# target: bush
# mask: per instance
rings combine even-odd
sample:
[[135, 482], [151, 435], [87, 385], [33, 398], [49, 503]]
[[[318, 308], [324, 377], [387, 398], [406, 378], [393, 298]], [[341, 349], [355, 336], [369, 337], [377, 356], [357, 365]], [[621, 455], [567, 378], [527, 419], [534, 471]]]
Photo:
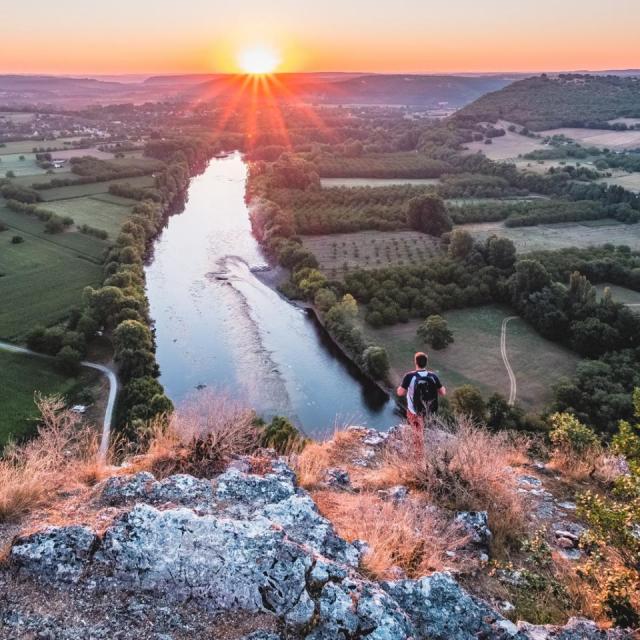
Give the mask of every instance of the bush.
[[479, 390], [472, 385], [468, 385], [461, 386], [454, 390], [451, 399], [452, 406], [454, 411], [461, 416], [467, 416], [477, 422], [484, 422], [486, 415], [486, 405]]
[[580, 422], [575, 416], [567, 413], [554, 413], [549, 418], [552, 429], [549, 435], [551, 441], [555, 448], [569, 454], [581, 455], [593, 448], [599, 446], [599, 439], [593, 430]]
[[24, 242], [24, 238], [23, 237], [18, 235], [14, 235], [11, 239], [11, 243], [14, 244], [19, 244]]
[[279, 454], [288, 454], [301, 451], [306, 445], [308, 441], [286, 417], [276, 416], [267, 424], [259, 420], [259, 425], [263, 429], [260, 441], [261, 446], [275, 449]]

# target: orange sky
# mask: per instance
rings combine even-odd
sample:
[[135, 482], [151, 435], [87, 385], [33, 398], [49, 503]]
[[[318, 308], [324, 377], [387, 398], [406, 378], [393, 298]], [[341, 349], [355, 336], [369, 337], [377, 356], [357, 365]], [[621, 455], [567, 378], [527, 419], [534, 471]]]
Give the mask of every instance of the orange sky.
[[521, 71], [640, 68], [640, 0], [446, 0], [339, 0], [308, 1], [302, 0], [249, 0], [232, 2], [216, 0], [111, 0], [107, 3], [66, 0], [45, 3], [40, 0], [23, 0], [3, 6], [0, 45], [0, 73], [161, 73], [237, 71], [238, 51], [259, 42], [278, 50], [282, 60], [281, 71], [331, 70], [397, 72]]

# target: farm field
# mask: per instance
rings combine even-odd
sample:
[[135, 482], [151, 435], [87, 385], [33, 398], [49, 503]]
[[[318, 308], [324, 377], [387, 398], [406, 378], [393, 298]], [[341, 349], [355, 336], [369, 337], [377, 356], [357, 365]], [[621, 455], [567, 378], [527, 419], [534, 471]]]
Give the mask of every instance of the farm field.
[[71, 377], [61, 373], [55, 366], [55, 364], [44, 359], [21, 354], [0, 351], [0, 405], [3, 409], [0, 415], [0, 448], [11, 438], [18, 439], [31, 435], [35, 429], [34, 419], [38, 416], [34, 401], [34, 393], [39, 392], [44, 395], [61, 395], [67, 397], [72, 396], [79, 390], [94, 386], [99, 383], [100, 374], [86, 369], [77, 377]]
[[559, 128], [540, 132], [541, 135], [546, 136], [563, 135], [568, 138], [572, 139], [586, 146], [593, 146], [618, 150], [640, 148], [640, 130], [622, 131], [616, 131], [605, 129], [565, 128]]
[[538, 139], [528, 137], [515, 132], [508, 131], [507, 127], [510, 123], [499, 121], [497, 126], [505, 129], [506, 135], [492, 138], [492, 144], [485, 144], [484, 141], [476, 141], [464, 144], [471, 154], [480, 152], [490, 159], [495, 160], [505, 160], [514, 159], [521, 155], [537, 150], [546, 148]]
[[440, 183], [440, 179], [436, 178], [344, 178], [321, 178], [321, 187], [380, 187], [407, 184], [420, 186], [421, 185], [436, 185]]
[[[100, 255], [107, 244], [90, 236], [72, 232], [52, 236], [43, 233], [43, 224], [36, 219], [0, 208], [0, 219], [11, 227], [0, 235], [0, 298], [2, 305], [0, 312], [0, 338], [19, 341], [24, 339], [30, 330], [39, 324], [52, 325], [66, 317], [70, 309], [78, 305], [84, 286], [99, 286], [103, 277]], [[21, 235], [25, 241], [19, 244], [11, 244], [11, 237], [15, 235]]]
[[121, 179], [77, 185], [58, 187], [48, 189], [40, 190], [40, 194], [44, 202], [74, 198], [107, 193], [111, 184], [129, 184], [132, 186], [145, 188], [154, 186], [154, 180], [152, 176], [140, 176], [138, 177]]
[[12, 179], [12, 182], [21, 186], [30, 187], [35, 184], [46, 183], [50, 182], [53, 178], [62, 179], [70, 179], [78, 177], [71, 172], [63, 168], [64, 169], [52, 169], [53, 174], [48, 173], [44, 173], [24, 175], [18, 175]]
[[[514, 313], [508, 308], [494, 305], [451, 311], [443, 314], [453, 333], [455, 342], [442, 351], [431, 350], [415, 335], [420, 322], [415, 320], [408, 323], [377, 329], [365, 327], [365, 331], [371, 339], [385, 347], [389, 355], [393, 378], [398, 379], [407, 370], [411, 369], [414, 352], [427, 348], [430, 358], [429, 367], [438, 373], [449, 392], [465, 384], [471, 384], [479, 388], [485, 396], [497, 392], [508, 398], [510, 389], [509, 378], [500, 352], [500, 341], [502, 321]], [[541, 337], [521, 319], [513, 319], [507, 326], [506, 341], [507, 355], [516, 378], [517, 388], [516, 401], [526, 409], [541, 408], [552, 399], [551, 387], [562, 377], [572, 375], [579, 359], [575, 354]]]
[[584, 248], [591, 246], [597, 246], [608, 243], [616, 245], [626, 245], [635, 250], [640, 250], [640, 223], [629, 225], [623, 224], [611, 219], [605, 219], [578, 223], [564, 223], [544, 225], [539, 225], [531, 227], [506, 227], [503, 223], [497, 222], [464, 224], [458, 226], [468, 231], [478, 239], [483, 240], [494, 234], [511, 239], [514, 243], [519, 253], [541, 250], [554, 250], [570, 247]]
[[368, 178], [400, 178], [404, 181], [409, 178], [436, 178], [447, 172], [448, 165], [440, 161], [431, 159], [416, 152], [399, 152], [382, 154], [373, 153], [351, 158], [340, 156], [322, 156], [316, 159], [320, 176], [324, 178], [343, 178], [347, 177]]
[[42, 175], [46, 174], [46, 170], [38, 166], [36, 162], [35, 154], [27, 153], [29, 154], [5, 154], [0, 156], [0, 177], [4, 177], [9, 170], [17, 176], [37, 175], [38, 174]]
[[607, 283], [595, 285], [595, 287], [600, 297], [603, 293], [605, 288], [610, 288], [614, 301], [630, 305], [636, 305], [640, 306], [640, 292], [620, 286]]
[[623, 173], [606, 178], [604, 178], [598, 181], [609, 185], [615, 185], [620, 186], [632, 192], [640, 193], [640, 172], [634, 172], [632, 173]]
[[46, 208], [61, 216], [71, 216], [74, 220], [77, 227], [84, 224], [106, 231], [111, 240], [115, 239], [121, 226], [129, 214], [135, 201], [128, 201], [128, 205], [113, 203], [99, 197], [84, 197], [53, 201], [46, 204]]
[[[68, 149], [71, 143], [80, 139], [76, 137], [74, 138], [63, 138], [47, 140], [23, 140], [5, 143], [5, 147], [0, 147], [0, 155], [11, 154], [18, 154], [33, 153], [33, 148], [40, 148], [56, 150], [57, 149]], [[81, 150], [77, 150], [81, 155]]]
[[370, 269], [411, 263], [428, 259], [439, 253], [438, 240], [430, 236], [414, 231], [393, 231], [387, 232], [363, 231], [354, 233], [311, 236], [302, 236], [304, 246], [313, 253], [319, 261], [321, 270], [331, 277], [336, 277], [356, 268]]

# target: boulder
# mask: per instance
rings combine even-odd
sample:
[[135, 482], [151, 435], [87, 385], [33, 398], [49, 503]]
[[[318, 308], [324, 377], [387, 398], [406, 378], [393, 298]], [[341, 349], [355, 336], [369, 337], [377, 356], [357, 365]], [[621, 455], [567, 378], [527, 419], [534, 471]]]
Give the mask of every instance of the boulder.
[[90, 529], [83, 526], [73, 525], [48, 527], [34, 534], [15, 539], [11, 548], [9, 558], [14, 567], [46, 581], [55, 581], [67, 583], [74, 583], [79, 580], [98, 542], [98, 536]]

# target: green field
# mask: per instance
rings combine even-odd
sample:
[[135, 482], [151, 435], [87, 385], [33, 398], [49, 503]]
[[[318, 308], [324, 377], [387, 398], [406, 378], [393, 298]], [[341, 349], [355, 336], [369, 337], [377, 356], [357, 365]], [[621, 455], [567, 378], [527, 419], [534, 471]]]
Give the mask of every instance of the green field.
[[[373, 341], [384, 346], [388, 351], [394, 379], [399, 379], [404, 372], [412, 368], [413, 354], [419, 350], [427, 350], [430, 355], [430, 368], [437, 371], [450, 391], [464, 384], [471, 384], [481, 389], [486, 396], [496, 391], [508, 398], [510, 388], [509, 379], [500, 351], [500, 338], [503, 319], [514, 314], [507, 307], [491, 306], [451, 311], [444, 314], [454, 335], [455, 343], [440, 351], [431, 350], [416, 337], [419, 320], [380, 329], [365, 328], [366, 333]], [[517, 385], [516, 402], [527, 409], [542, 408], [552, 397], [551, 386], [561, 378], [572, 374], [579, 359], [575, 354], [541, 337], [530, 327], [519, 318], [508, 323], [506, 343], [508, 357], [516, 377]]]
[[29, 153], [27, 154], [12, 154], [0, 155], [0, 177], [4, 177], [8, 171], [13, 172], [15, 176], [24, 176], [41, 174], [42, 175], [46, 174], [46, 170], [38, 166], [36, 162], [36, 158], [34, 154]]
[[[0, 155], [11, 154], [20, 154], [33, 153], [33, 148], [70, 149], [70, 143], [80, 138], [61, 138], [53, 140], [24, 140], [12, 142], [7, 142], [4, 147], [0, 147]], [[78, 150], [80, 156], [82, 150]]]
[[120, 228], [130, 212], [134, 202], [128, 200], [129, 206], [125, 206], [106, 201], [102, 199], [90, 197], [81, 197], [65, 200], [54, 201], [46, 203], [46, 209], [52, 211], [61, 216], [69, 216], [74, 219], [76, 226], [85, 224], [108, 232], [109, 238], [113, 240], [118, 235]]
[[[65, 318], [72, 307], [78, 306], [84, 286], [99, 286], [103, 277], [101, 257], [107, 243], [90, 236], [74, 232], [51, 235], [45, 234], [43, 223], [33, 217], [17, 213], [0, 206], [0, 220], [10, 226], [9, 230], [0, 233], [0, 334], [1, 339], [22, 340], [35, 325], [51, 325]], [[11, 244], [11, 237], [18, 234], [25, 239], [22, 244]]]
[[35, 428], [34, 419], [38, 416], [34, 401], [34, 394], [37, 390], [44, 395], [58, 394], [69, 397], [79, 390], [95, 385], [99, 377], [97, 372], [85, 371], [78, 377], [69, 377], [60, 373], [52, 362], [31, 356], [0, 351], [0, 405], [3, 409], [0, 413], [0, 448], [5, 444], [10, 435], [16, 439], [31, 435]]
[[631, 289], [607, 283], [595, 285], [595, 287], [600, 297], [603, 293], [605, 288], [610, 288], [614, 301], [624, 304], [631, 305], [636, 305], [640, 306], [640, 293]]
[[58, 187], [39, 191], [42, 200], [46, 202], [56, 200], [60, 200], [108, 193], [110, 184], [128, 184], [135, 187], [145, 188], [154, 186], [154, 178], [151, 176], [140, 176], [137, 177], [113, 180], [102, 182], [95, 182], [86, 184], [69, 186]]
[[611, 219], [604, 219], [592, 221], [540, 225], [533, 227], [507, 227], [502, 223], [496, 222], [459, 225], [481, 241], [494, 234], [511, 239], [520, 253], [542, 250], [557, 250], [570, 247], [585, 248], [591, 246], [600, 246], [607, 243], [618, 245], [626, 245], [635, 250], [640, 250], [640, 223], [627, 225]]

